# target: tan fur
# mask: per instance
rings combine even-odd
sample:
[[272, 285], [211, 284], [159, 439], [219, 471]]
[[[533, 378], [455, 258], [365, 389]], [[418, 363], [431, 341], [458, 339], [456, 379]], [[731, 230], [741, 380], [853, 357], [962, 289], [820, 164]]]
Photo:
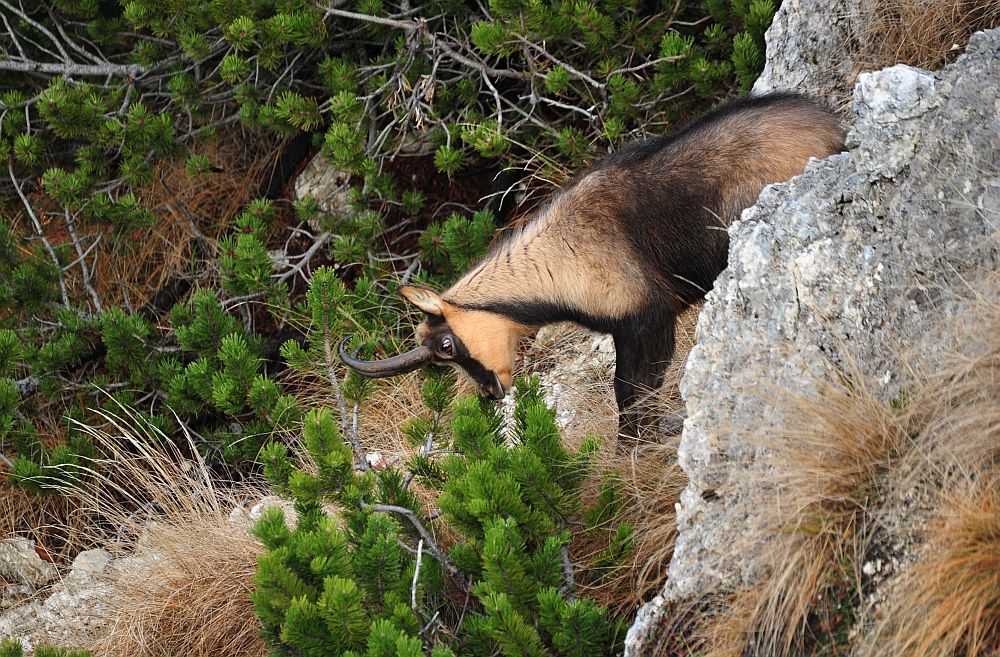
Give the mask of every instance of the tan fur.
[[[594, 214], [602, 211], [601, 195], [606, 196], [606, 172], [594, 172], [567, 193], [561, 195], [535, 219], [527, 224], [492, 257], [479, 264], [442, 295], [444, 315], [453, 331], [464, 343], [473, 357], [496, 373], [506, 390], [512, 385], [514, 364], [519, 338], [534, 334], [539, 327], [523, 326], [495, 313], [460, 308], [447, 301], [461, 299], [461, 303], [473, 305], [498, 299], [498, 286], [503, 286], [502, 298], [529, 301], [543, 300], [561, 302], [570, 307], [587, 308], [590, 312], [608, 317], [624, 316], [638, 309], [647, 295], [644, 279], [625, 240], [609, 235], [613, 221], [594, 221]], [[557, 230], [574, 235], [575, 253], [567, 249]], [[617, 249], [607, 250], [608, 242], [617, 243]]]
[[440, 315], [443, 313], [442, 301], [439, 295], [431, 289], [422, 286], [412, 285], [405, 285], [399, 288], [399, 291], [405, 298], [427, 314]]
[[[824, 157], [840, 151], [844, 136], [833, 114], [795, 97], [778, 97], [728, 108], [665, 139], [632, 145], [601, 161], [572, 182], [529, 222], [511, 231], [476, 265], [440, 296], [426, 289], [403, 287], [403, 295], [428, 314], [446, 319], [447, 326], [433, 319], [418, 331], [421, 342], [433, 347], [446, 330], [457, 336], [473, 360], [494, 373], [505, 388], [510, 386], [518, 339], [540, 328], [521, 324], [569, 319], [614, 334], [620, 357], [616, 372], [616, 390], [621, 410], [633, 401], [639, 389], [659, 386], [661, 364], [671, 359], [674, 334], [662, 325], [704, 294], [724, 266], [728, 239], [725, 230], [768, 184], [782, 182], [802, 172], [811, 157]], [[496, 388], [491, 376], [478, 372], [482, 389]], [[439, 362], [452, 357], [437, 353]]]
[[[441, 314], [447, 322], [454, 334], [459, 337], [473, 358], [495, 373], [506, 391], [513, 386], [513, 372], [518, 341], [522, 338], [533, 334], [539, 327], [529, 327], [516, 323], [505, 317], [494, 313], [460, 308], [439, 298], [438, 299], [442, 312], [432, 314]], [[421, 343], [430, 336], [430, 329], [424, 321], [417, 327], [417, 339]]]
[[[588, 175], [541, 212], [538, 217], [524, 226], [494, 254], [464, 276], [441, 296], [446, 300], [460, 300], [464, 304], [488, 303], [499, 297], [512, 300], [561, 302], [570, 307], [585, 308], [592, 314], [608, 317], [624, 316], [638, 309], [646, 297], [643, 274], [636, 265], [637, 258], [623, 237], [617, 237], [615, 223], [610, 217], [600, 218], [601, 213], [608, 212], [610, 172], [599, 171]], [[574, 248], [569, 250], [561, 235], [572, 237]], [[609, 242], [616, 248], [607, 249]]]

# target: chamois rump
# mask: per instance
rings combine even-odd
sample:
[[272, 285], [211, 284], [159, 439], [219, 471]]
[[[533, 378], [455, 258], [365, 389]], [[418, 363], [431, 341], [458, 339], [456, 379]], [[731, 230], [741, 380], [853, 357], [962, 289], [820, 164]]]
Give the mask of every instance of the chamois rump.
[[674, 352], [676, 315], [704, 296], [727, 264], [728, 226], [755, 200], [766, 184], [785, 181], [802, 172], [809, 158], [822, 158], [841, 151], [845, 137], [834, 114], [814, 102], [796, 94], [780, 93], [744, 97], [716, 108], [673, 134], [629, 144], [580, 173], [529, 221], [497, 241], [482, 260], [442, 294], [418, 285], [401, 286], [400, 293], [428, 316], [415, 332], [420, 346], [407, 353], [376, 361], [363, 361], [339, 349], [344, 362], [367, 377], [387, 376], [413, 370], [427, 363], [451, 364], [466, 372], [485, 396], [499, 400], [511, 386], [518, 341], [548, 324], [567, 320], [613, 336], [617, 356], [614, 383], [621, 435], [635, 437], [650, 421], [637, 403], [643, 394], [658, 389]]

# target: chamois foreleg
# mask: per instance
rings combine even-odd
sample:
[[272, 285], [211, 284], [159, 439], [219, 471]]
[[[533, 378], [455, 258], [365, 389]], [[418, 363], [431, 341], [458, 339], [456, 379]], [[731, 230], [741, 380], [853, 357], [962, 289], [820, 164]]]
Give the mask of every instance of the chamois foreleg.
[[670, 363], [675, 347], [675, 316], [670, 310], [645, 316], [640, 320], [626, 322], [613, 333], [616, 351], [616, 367], [614, 385], [619, 414], [619, 436], [633, 440], [649, 433], [656, 423], [656, 409], [651, 407], [650, 396], [662, 385], [666, 368]]

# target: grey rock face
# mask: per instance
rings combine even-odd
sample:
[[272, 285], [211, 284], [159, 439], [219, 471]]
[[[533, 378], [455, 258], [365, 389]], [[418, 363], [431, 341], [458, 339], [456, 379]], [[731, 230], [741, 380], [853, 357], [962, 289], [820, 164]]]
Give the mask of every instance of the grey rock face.
[[[655, 626], [664, 601], [697, 598], [714, 589], [754, 581], [748, 565], [757, 548], [746, 539], [755, 525], [755, 502], [772, 490], [750, 434], [778, 426], [781, 420], [772, 404], [754, 394], [763, 382], [808, 394], [819, 378], [829, 378], [829, 364], [853, 363], [867, 380], [881, 382], [880, 395], [890, 400], [906, 382], [893, 357], [893, 348], [913, 342], [955, 308], [947, 292], [984, 270], [1000, 267], [997, 237], [1000, 223], [1000, 29], [974, 34], [965, 54], [937, 75], [902, 65], [860, 76], [854, 95], [856, 123], [848, 138], [849, 152], [810, 164], [802, 175], [785, 184], [768, 187], [732, 228], [728, 267], [707, 298], [681, 388], [689, 414], [679, 449], [679, 462], [691, 479], [678, 507], [679, 536], [663, 595], [645, 607], [629, 634], [627, 654], [642, 655], [648, 628]], [[716, 500], [704, 501], [703, 492], [724, 491]]]
[[[110, 554], [102, 548], [79, 553], [68, 572], [56, 581], [59, 574], [53, 565], [43, 560], [46, 582], [55, 582], [44, 590], [44, 596], [34, 595], [0, 606], [0, 638], [17, 638], [29, 654], [34, 646], [42, 643], [72, 646], [92, 628], [108, 621], [105, 601], [109, 591], [109, 584], [103, 576], [112, 560]], [[130, 560], [123, 559], [116, 562], [119, 568]]]
[[793, 91], [822, 99], [832, 107], [836, 107], [850, 94], [856, 54], [859, 48], [854, 35], [856, 31], [853, 27], [862, 0], [785, 0], [778, 9], [771, 25], [765, 34], [766, 56], [765, 68], [753, 87], [753, 93], [760, 94], [772, 91]]

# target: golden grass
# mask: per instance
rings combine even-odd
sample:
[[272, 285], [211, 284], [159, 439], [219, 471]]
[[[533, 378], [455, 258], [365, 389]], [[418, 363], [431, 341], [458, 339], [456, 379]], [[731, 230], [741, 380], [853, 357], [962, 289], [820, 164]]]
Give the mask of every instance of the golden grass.
[[971, 287], [946, 327], [947, 351], [938, 367], [921, 367], [922, 382], [910, 395], [908, 407], [915, 445], [895, 475], [895, 487], [918, 499], [929, 499], [930, 516], [922, 532], [923, 546], [913, 567], [900, 573], [881, 608], [875, 610], [875, 628], [858, 653], [859, 657], [891, 654], [906, 657], [984, 656], [1000, 654], [1000, 413], [1000, 273], [995, 272]]
[[860, 584], [860, 560], [867, 531], [868, 509], [884, 490], [888, 474], [909, 438], [901, 416], [863, 386], [825, 384], [813, 398], [788, 397], [787, 425], [765, 441], [770, 450], [767, 467], [775, 491], [757, 505], [758, 526], [753, 529], [753, 541], [765, 541], [751, 568], [763, 578], [751, 588], [736, 594], [739, 603], [724, 610], [717, 621], [722, 627], [708, 628], [705, 656], [739, 655], [752, 648], [753, 654], [775, 656], [807, 654], [814, 643], [835, 643], [844, 596], [855, 596]]
[[996, 0], [868, 0], [860, 9], [859, 29], [863, 31], [857, 35], [861, 48], [858, 58], [860, 70], [875, 70], [898, 63], [934, 70], [940, 68], [960, 55], [973, 32], [1000, 25], [1000, 3]]
[[873, 657], [892, 654], [896, 657], [986, 657], [1000, 654], [1000, 468], [968, 479], [956, 490], [943, 491], [937, 500], [938, 512], [927, 527], [924, 555], [901, 579], [880, 611], [878, 623], [858, 657]]
[[80, 514], [75, 500], [59, 495], [38, 495], [6, 482], [7, 470], [0, 468], [0, 537], [22, 536], [34, 541], [38, 549], [48, 555], [49, 560], [58, 563], [68, 563], [76, 553], [85, 533], [85, 518]]
[[[609, 572], [589, 574], [598, 578], [580, 587], [586, 596], [607, 607], [616, 616], [626, 618], [662, 588], [673, 551], [677, 530], [674, 520], [674, 506], [687, 483], [687, 478], [676, 462], [677, 439], [673, 439], [666, 444], [650, 446], [626, 456], [612, 449], [602, 449], [593, 474], [584, 485], [584, 500], [593, 499], [602, 478], [611, 474], [617, 475], [621, 488], [623, 511], [611, 520], [609, 530], [628, 522], [633, 528], [633, 547], [623, 563], [615, 564]], [[609, 537], [601, 533], [578, 532], [571, 543], [570, 551], [574, 561], [583, 564], [591, 563], [599, 552], [608, 547]]]
[[[760, 525], [753, 534], [767, 546], [751, 566], [761, 579], [751, 586], [734, 592], [696, 630], [701, 656], [851, 654], [857, 657], [984, 657], [997, 655], [1000, 645], [1000, 278], [996, 272], [979, 277], [967, 296], [924, 341], [902, 357], [912, 381], [895, 400], [880, 399], [856, 370], [822, 386], [817, 396], [805, 400], [787, 391], [775, 401], [783, 411], [785, 426], [767, 441], [769, 475], [777, 492], [757, 507]], [[876, 596], [862, 600], [862, 563], [885, 549], [886, 531], [891, 538], [890, 557], [899, 562]]]
[[162, 656], [266, 655], [268, 651], [258, 632], [259, 625], [249, 598], [261, 545], [249, 534], [247, 521], [229, 521], [230, 510], [262, 496], [260, 491], [245, 487], [222, 487], [199, 459], [188, 459], [174, 443], [124, 408], [119, 416], [103, 413], [105, 428], [81, 426], [104, 456], [92, 469], [91, 482], [77, 491], [95, 523], [91, 542], [125, 558], [114, 563], [108, 574], [113, 592], [105, 602], [108, 622], [98, 628], [96, 636], [81, 638], [80, 645], [90, 645], [95, 655]]

